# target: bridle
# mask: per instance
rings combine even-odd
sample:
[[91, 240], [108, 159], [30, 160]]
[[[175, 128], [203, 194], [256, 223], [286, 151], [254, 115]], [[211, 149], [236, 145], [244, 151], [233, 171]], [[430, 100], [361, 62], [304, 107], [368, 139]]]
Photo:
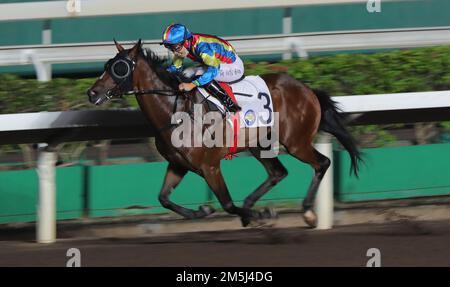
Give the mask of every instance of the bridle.
[[[170, 89], [155, 89], [137, 90], [133, 89], [133, 77], [137, 62], [129, 57], [127, 49], [118, 53], [115, 57], [107, 61], [104, 68], [105, 72], [109, 73], [115, 84], [115, 86], [105, 92], [105, 98], [109, 100], [114, 97], [122, 97], [128, 95], [145, 95], [156, 94], [162, 96], [166, 96], [175, 97], [172, 114], [176, 114], [178, 102], [180, 96], [192, 102], [191, 97], [186, 95], [189, 92]], [[163, 127], [157, 130], [159, 133], [170, 129], [181, 124], [178, 122], [173, 124], [170, 122]], [[173, 74], [181, 84], [182, 81], [179, 75]], [[192, 112], [192, 106], [190, 112], [188, 112], [191, 118], [195, 121]], [[141, 50], [141, 53], [146, 53], [146, 50]], [[202, 104], [207, 100], [203, 99]], [[100, 102], [106, 101], [104, 100]]]
[[[136, 66], [136, 61], [130, 58], [127, 51], [123, 50], [105, 64], [105, 72], [108, 72], [115, 84], [115, 86], [105, 92], [105, 96], [107, 100], [109, 100], [114, 97], [120, 97], [128, 95], [141, 95], [156, 94], [162, 96], [176, 96], [173, 108], [173, 114], [176, 114], [178, 100], [180, 95], [190, 100], [190, 97], [185, 97], [187, 92], [183, 91], [168, 89], [157, 89], [135, 90], [133, 88], [133, 76]], [[175, 124], [169, 123], [162, 128], [158, 129], [158, 133], [164, 131], [178, 125], [179, 123]], [[180, 78], [176, 75], [174, 76], [181, 82]]]
[[104, 69], [111, 77], [116, 85], [112, 88], [106, 91], [106, 97], [108, 100], [115, 96], [119, 97], [123, 95], [129, 91], [133, 89], [133, 73], [136, 66], [136, 62], [130, 58], [126, 50], [122, 50], [124, 51], [119, 52], [115, 57], [106, 62]]
[[185, 92], [176, 90], [166, 89], [158, 89], [136, 90], [133, 89], [133, 76], [136, 66], [136, 62], [128, 56], [128, 52], [125, 50], [120, 52], [113, 58], [108, 61], [105, 65], [105, 71], [109, 73], [115, 84], [115, 86], [110, 89], [106, 91], [105, 95], [108, 100], [114, 97], [121, 97], [125, 95], [135, 95], [156, 94], [164, 96], [173, 96], [184, 95]]

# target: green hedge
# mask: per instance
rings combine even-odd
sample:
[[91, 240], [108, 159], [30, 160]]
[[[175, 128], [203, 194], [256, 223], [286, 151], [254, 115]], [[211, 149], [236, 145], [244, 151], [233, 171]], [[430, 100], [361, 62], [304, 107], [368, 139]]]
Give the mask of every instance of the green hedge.
[[[0, 75], [0, 113], [36, 112], [41, 111], [60, 111], [71, 110], [92, 109], [96, 107], [88, 102], [86, 91], [95, 81], [95, 79], [72, 79], [56, 78], [49, 82], [39, 82], [36, 80], [26, 79], [22, 79], [14, 75]], [[123, 107], [130, 106], [126, 103], [116, 101], [113, 106]]]
[[[293, 60], [274, 63], [262, 62], [258, 63], [246, 62], [246, 74], [258, 74], [276, 72], [286, 72], [313, 87], [326, 90], [333, 95], [369, 94], [440, 90], [450, 89], [450, 46], [439, 47], [399, 50], [369, 54], [341, 54], [329, 56], [319, 56], [304, 60]], [[88, 103], [85, 92], [94, 82], [95, 78], [79, 79], [65, 79], [57, 78], [47, 83], [40, 83], [35, 80], [23, 79], [13, 75], [0, 75], [0, 113], [32, 112], [45, 111], [73, 110], [98, 108]], [[100, 108], [137, 106], [133, 97], [129, 97], [123, 100], [118, 100]]]
[[293, 60], [276, 63], [247, 63], [246, 72], [250, 74], [260, 74], [269, 72], [280, 71], [286, 72], [292, 76], [313, 87], [324, 89], [335, 96], [367, 94], [394, 93], [439, 90], [445, 90], [450, 89], [450, 46], [441, 46], [441, 47], [400, 50], [369, 54], [339, 54], [331, 56], [321, 56], [313, 57], [307, 60]]

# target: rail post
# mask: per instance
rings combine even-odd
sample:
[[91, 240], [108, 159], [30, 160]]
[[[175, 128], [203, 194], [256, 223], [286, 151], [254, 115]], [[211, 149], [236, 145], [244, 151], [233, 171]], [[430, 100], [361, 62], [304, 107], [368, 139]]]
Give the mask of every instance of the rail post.
[[56, 240], [56, 195], [55, 172], [55, 166], [57, 158], [56, 153], [49, 148], [46, 144], [40, 144], [39, 147], [37, 170], [39, 181], [39, 188], [37, 220], [37, 243], [54, 243]]
[[316, 229], [331, 229], [333, 225], [334, 205], [334, 199], [333, 195], [334, 191], [333, 186], [333, 149], [330, 135], [321, 133], [319, 136], [318, 141], [315, 145], [315, 149], [330, 159], [331, 163], [325, 175], [322, 180], [318, 190], [316, 199], [315, 204], [315, 209], [317, 217], [317, 225]]

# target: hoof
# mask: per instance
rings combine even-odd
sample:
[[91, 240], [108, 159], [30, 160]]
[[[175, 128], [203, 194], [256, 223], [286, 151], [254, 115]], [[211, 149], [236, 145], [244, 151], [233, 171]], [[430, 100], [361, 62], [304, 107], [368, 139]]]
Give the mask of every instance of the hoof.
[[266, 208], [261, 211], [253, 213], [255, 215], [251, 217], [241, 218], [241, 222], [244, 228], [245, 227], [250, 227], [254, 228], [263, 227], [270, 227], [274, 226], [274, 222], [270, 220], [278, 218], [278, 214], [276, 212], [273, 208]]
[[307, 224], [309, 227], [314, 228], [317, 226], [317, 217], [315, 213], [311, 210], [307, 210], [303, 215], [304, 220]]
[[208, 205], [202, 205], [199, 207], [199, 211], [203, 214], [201, 215], [206, 216], [213, 214], [215, 211], [216, 210], [212, 207]]
[[249, 217], [241, 217], [241, 223], [243, 227], [247, 227], [251, 222], [251, 218]]

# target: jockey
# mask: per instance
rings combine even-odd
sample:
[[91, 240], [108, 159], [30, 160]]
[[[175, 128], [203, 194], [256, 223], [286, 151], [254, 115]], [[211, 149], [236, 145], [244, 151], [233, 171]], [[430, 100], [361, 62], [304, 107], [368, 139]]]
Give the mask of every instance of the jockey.
[[[163, 45], [174, 53], [173, 63], [167, 69], [171, 73], [181, 72], [185, 78], [192, 78], [195, 76], [200, 76], [189, 83], [181, 83], [178, 88], [183, 91], [189, 91], [199, 86], [204, 88], [223, 103], [229, 111], [235, 112], [241, 109], [230, 97], [226, 91], [219, 85], [218, 81], [223, 82], [234, 82], [244, 77], [244, 66], [242, 60], [239, 58], [234, 49], [228, 42], [215, 36], [203, 34], [197, 34], [191, 33], [183, 24], [172, 24], [166, 28], [163, 34]], [[202, 64], [200, 67], [194, 67], [182, 70], [183, 59], [187, 57]]]

